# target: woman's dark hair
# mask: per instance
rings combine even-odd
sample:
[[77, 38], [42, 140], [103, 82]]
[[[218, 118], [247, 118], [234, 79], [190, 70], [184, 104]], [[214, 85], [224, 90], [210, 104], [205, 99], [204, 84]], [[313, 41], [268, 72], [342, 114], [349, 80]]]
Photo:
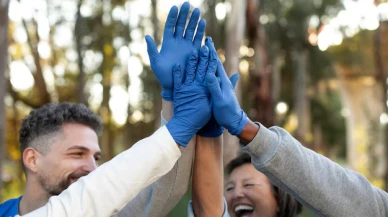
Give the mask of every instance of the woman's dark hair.
[[[298, 215], [297, 214], [301, 213], [303, 206], [294, 198], [289, 194], [271, 183], [272, 188], [279, 208], [278, 217], [295, 217]], [[237, 168], [243, 165], [252, 163], [250, 155], [246, 153], [242, 153], [236, 158], [231, 161], [226, 167], [225, 171], [225, 175], [228, 176]]]

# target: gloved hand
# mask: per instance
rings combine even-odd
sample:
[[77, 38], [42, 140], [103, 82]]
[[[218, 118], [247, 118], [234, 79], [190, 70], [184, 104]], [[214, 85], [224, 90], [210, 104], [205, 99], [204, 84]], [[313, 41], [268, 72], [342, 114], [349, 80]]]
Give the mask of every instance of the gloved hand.
[[213, 114], [216, 120], [219, 124], [227, 129], [233, 135], [239, 135], [248, 121], [247, 115], [241, 108], [234, 92], [234, 85], [238, 79], [238, 74], [234, 74], [229, 80], [226, 73], [220, 60], [218, 58], [217, 67], [217, 75], [220, 79], [220, 83], [217, 79], [216, 76], [210, 73], [206, 74], [206, 83], [208, 88], [211, 95], [212, 106]]
[[[186, 68], [186, 63], [192, 50], [199, 52], [206, 25], [206, 21], [202, 18], [198, 24], [198, 20], [200, 15], [200, 10], [197, 8], [193, 11], [188, 25], [185, 32], [186, 22], [190, 7], [190, 3], [186, 2], [182, 5], [179, 15], [177, 17], [178, 9], [175, 5], [171, 8], [166, 21], [162, 46], [160, 53], [158, 52], [157, 47], [153, 39], [148, 34], [145, 38], [147, 45], [147, 49], [150, 60], [151, 67], [158, 80], [162, 87], [162, 98], [168, 101], [172, 101], [173, 89], [173, 80], [172, 69], [175, 64], [179, 64], [184, 72]], [[195, 37], [194, 34], [197, 27], [197, 31]]]
[[173, 69], [174, 83], [173, 101], [174, 107], [174, 116], [166, 125], [175, 142], [184, 147], [186, 147], [191, 139], [209, 120], [211, 116], [210, 96], [204, 81], [205, 79], [206, 73], [212, 73], [214, 77], [217, 66], [217, 61], [209, 62], [208, 66], [208, 62], [209, 50], [205, 45], [201, 50], [199, 64], [198, 61], [198, 55], [195, 49], [192, 53], [187, 64], [186, 73], [186, 78], [181, 71], [182, 67], [178, 65]]
[[[211, 117], [211, 118], [207, 124], [202, 128], [199, 130], [197, 134], [203, 137], [213, 138], [218, 137], [223, 134], [224, 130], [224, 127], [217, 123], [216, 119], [215, 118], [213, 113]], [[217, 52], [211, 37], [206, 37], [205, 44], [209, 49], [210, 54], [210, 58], [209, 60], [210, 62], [214, 62], [213, 66], [215, 65], [216, 67], [218, 59]], [[231, 80], [233, 88], [235, 87], [237, 80], [238, 79], [233, 79], [235, 80]], [[217, 70], [212, 68], [211, 71], [215, 71]], [[215, 73], [209, 72], [210, 73], [214, 74]], [[208, 66], [208, 70], [210, 69]]]

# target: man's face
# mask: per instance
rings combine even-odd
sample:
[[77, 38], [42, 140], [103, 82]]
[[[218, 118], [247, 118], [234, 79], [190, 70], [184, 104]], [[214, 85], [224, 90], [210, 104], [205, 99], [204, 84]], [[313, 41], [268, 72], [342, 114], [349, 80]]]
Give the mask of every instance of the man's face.
[[225, 182], [225, 196], [228, 207], [228, 211], [231, 217], [273, 217], [277, 216], [278, 208], [276, 200], [272, 190], [271, 184], [266, 176], [260, 172], [256, 170], [252, 164], [248, 163], [234, 169]]
[[88, 174], [98, 166], [98, 160], [100, 159], [101, 153], [98, 143], [98, 136], [93, 130], [85, 125], [71, 123], [63, 125], [59, 133], [54, 136], [58, 137], [54, 139], [46, 155], [40, 155], [37, 165], [37, 177], [40, 184], [45, 191], [51, 195], [57, 195], [69, 187], [69, 185], [77, 181], [79, 178]]

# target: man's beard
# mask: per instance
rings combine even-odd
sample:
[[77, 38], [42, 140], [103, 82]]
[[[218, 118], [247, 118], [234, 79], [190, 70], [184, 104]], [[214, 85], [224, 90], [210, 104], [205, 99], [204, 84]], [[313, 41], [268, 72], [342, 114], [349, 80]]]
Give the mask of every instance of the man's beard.
[[46, 174], [42, 174], [38, 175], [38, 180], [43, 189], [51, 196], [56, 196], [58, 195], [68, 188], [72, 183], [72, 179], [77, 179], [83, 176], [85, 176], [89, 174], [85, 172], [74, 172], [64, 179], [60, 180], [59, 182], [56, 180], [52, 180], [56, 178], [54, 177]]

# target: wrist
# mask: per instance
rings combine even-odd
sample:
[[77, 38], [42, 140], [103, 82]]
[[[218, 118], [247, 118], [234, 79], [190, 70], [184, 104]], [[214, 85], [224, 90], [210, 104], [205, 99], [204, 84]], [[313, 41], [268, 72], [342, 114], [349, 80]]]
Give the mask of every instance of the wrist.
[[224, 130], [224, 128], [215, 121], [216, 120], [212, 118], [208, 123], [197, 132], [197, 135], [204, 137], [211, 138], [215, 138], [219, 137], [223, 134]]
[[249, 144], [254, 138], [257, 134], [260, 128], [259, 126], [250, 120], [248, 120], [248, 122], [244, 127], [240, 134], [236, 136], [240, 139], [240, 142], [245, 145]]
[[234, 123], [234, 125], [228, 128], [227, 128], [230, 134], [235, 135], [233, 136], [238, 136], [242, 131], [245, 126], [248, 122], [249, 120], [246, 114], [243, 110], [240, 110], [240, 114], [238, 114], [239, 117], [238, 122]]
[[167, 89], [163, 89], [161, 93], [162, 100], [163, 99], [167, 101], [172, 102], [173, 100], [173, 95], [172, 91]]
[[174, 117], [166, 124], [166, 126], [175, 142], [179, 145], [185, 147], [187, 146], [192, 137], [196, 134], [198, 130], [195, 126], [191, 126], [183, 121]]
[[173, 117], [173, 102], [169, 101], [167, 101], [164, 99], [162, 99], [162, 115], [165, 120], [168, 121]]

